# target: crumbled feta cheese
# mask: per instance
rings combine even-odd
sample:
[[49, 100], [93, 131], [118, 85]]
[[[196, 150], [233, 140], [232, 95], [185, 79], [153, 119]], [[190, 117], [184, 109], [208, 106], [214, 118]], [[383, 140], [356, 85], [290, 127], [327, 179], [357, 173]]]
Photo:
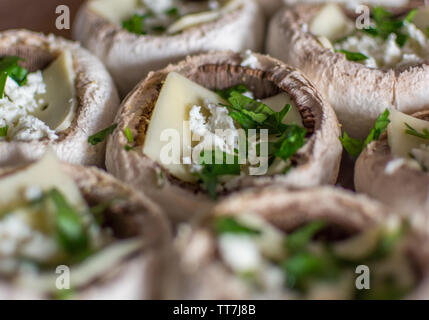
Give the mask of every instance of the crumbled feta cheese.
[[8, 130], [6, 139], [22, 141], [27, 141], [36, 140], [47, 137], [52, 140], [59, 138], [55, 132], [48, 127], [45, 123], [32, 115], [32, 113], [41, 108], [45, 107], [46, 103], [41, 97], [46, 91], [46, 86], [43, 80], [42, 73], [39, 71], [28, 75], [27, 82], [23, 86], [19, 86], [12, 78], [8, 77], [6, 83], [4, 99], [0, 99], [0, 127], [8, 126]]
[[345, 50], [353, 52], [360, 52], [369, 58], [361, 63], [371, 68], [378, 68], [387, 69], [397, 67], [407, 66], [419, 63], [429, 56], [429, 41], [425, 34], [412, 23], [404, 22], [403, 32], [408, 36], [406, 43], [402, 48], [396, 43], [397, 36], [393, 33], [385, 40], [379, 37], [373, 37], [362, 32], [357, 33], [336, 44], [334, 49], [341, 50]]
[[[189, 121], [191, 133], [194, 135], [192, 139], [201, 141], [194, 147], [192, 153], [194, 162], [192, 170], [199, 170], [202, 168], [196, 163], [198, 160], [198, 155], [205, 150], [213, 150], [218, 149], [228, 154], [233, 154], [234, 150], [237, 146], [237, 141], [238, 133], [233, 120], [229, 115], [229, 112], [227, 108], [216, 104], [210, 103], [207, 100], [205, 106], [193, 106], [190, 111], [189, 115], [190, 119]], [[204, 114], [203, 109], [210, 114], [207, 118]]]
[[251, 50], [246, 50], [242, 55], [242, 59], [241, 66], [245, 67], [256, 68], [258, 67], [258, 59], [253, 53]]
[[243, 235], [226, 234], [219, 237], [219, 249], [222, 257], [226, 264], [236, 272], [249, 272], [258, 270], [262, 264], [262, 258], [259, 249], [251, 237]]
[[0, 257], [4, 258], [8, 258], [12, 260], [15, 258], [20, 259], [24, 258], [42, 262], [48, 260], [56, 254], [58, 250], [58, 246], [54, 239], [32, 228], [23, 216], [18, 214], [20, 212], [16, 212], [9, 214], [0, 221]]

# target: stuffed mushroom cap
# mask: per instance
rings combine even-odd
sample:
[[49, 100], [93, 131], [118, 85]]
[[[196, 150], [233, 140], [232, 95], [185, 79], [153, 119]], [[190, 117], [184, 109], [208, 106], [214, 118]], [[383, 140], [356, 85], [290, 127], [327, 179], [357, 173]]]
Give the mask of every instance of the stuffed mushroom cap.
[[131, 33], [124, 29], [120, 25], [113, 23], [91, 9], [88, 2], [80, 9], [74, 27], [74, 38], [82, 42], [82, 44], [102, 60], [112, 75], [118, 87], [121, 96], [125, 96], [141, 80], [151, 71], [163, 68], [170, 63], [179, 61], [189, 55], [216, 50], [228, 50], [241, 51], [247, 49], [260, 51], [263, 46], [265, 28], [263, 13], [256, 0], [241, 1], [240, 6], [236, 9], [224, 14], [216, 20], [191, 27], [179, 33], [171, 35], [152, 35], [142, 36]]
[[[412, 113], [424, 109], [429, 103], [429, 99], [426, 93], [426, 87], [429, 80], [429, 67], [426, 62], [406, 67], [386, 69], [369, 68], [362, 64], [347, 60], [345, 55], [324, 47], [313, 34], [309, 32], [309, 25], [312, 20], [321, 9], [323, 5], [313, 4], [301, 4], [283, 10], [274, 17], [270, 24], [267, 45], [267, 53], [303, 71], [329, 101], [334, 109], [344, 130], [351, 136], [363, 139], [368, 134], [376, 119], [386, 108], [395, 109], [405, 113]], [[353, 17], [353, 12], [348, 12]]]
[[18, 141], [0, 142], [0, 166], [15, 166], [21, 164], [25, 164], [38, 159], [45, 153], [48, 146], [52, 148], [61, 160], [74, 164], [103, 166], [105, 157], [105, 141], [95, 146], [88, 143], [89, 137], [111, 125], [119, 104], [119, 98], [113, 81], [103, 65], [98, 59], [76, 43], [59, 38], [52, 35], [46, 35], [24, 30], [12, 30], [0, 32], [0, 57], [7, 56], [18, 56], [23, 59], [22, 66], [32, 72], [44, 69], [65, 51], [70, 52], [75, 76], [74, 91], [76, 102], [76, 111], [69, 127], [65, 130], [58, 133], [58, 139], [51, 141], [47, 138], [30, 141]]
[[270, 17], [276, 13], [283, 5], [284, 7], [285, 1], [283, 0], [258, 0], [260, 5], [264, 11], [266, 16], [266, 17]]
[[[195, 184], [182, 182], [172, 176], [159, 164], [143, 153], [143, 148], [148, 126], [164, 80], [172, 72], [176, 72], [210, 90], [226, 89], [242, 83], [254, 92], [255, 98], [260, 99], [273, 96], [283, 91], [289, 95], [299, 111], [303, 125], [307, 130], [307, 142], [292, 158], [294, 168], [285, 175], [277, 174], [270, 176], [239, 176], [225, 186], [227, 193], [252, 187], [263, 187], [275, 184], [299, 187], [309, 187], [324, 184], [334, 184], [337, 178], [342, 149], [338, 138], [340, 131], [337, 119], [331, 107], [321, 96], [310, 82], [297, 70], [286, 65], [271, 57], [254, 53], [257, 63], [252, 67], [242, 67], [243, 56], [237, 53], [225, 52], [217, 52], [191, 57], [178, 64], [169, 66], [161, 71], [153, 72], [132, 91], [122, 105], [116, 119], [118, 126], [113, 134], [109, 137], [106, 158], [106, 166], [109, 172], [120, 179], [129, 183], [152, 198], [163, 207], [169, 217], [175, 221], [187, 220], [195, 214], [206, 211], [214, 204], [213, 200]], [[128, 127], [137, 141], [132, 151], [127, 150], [128, 141], [124, 132]]]
[[[326, 231], [326, 238], [332, 240], [345, 239], [349, 236], [358, 234], [382, 222], [389, 217], [389, 209], [378, 202], [367, 197], [332, 187], [319, 187], [305, 190], [287, 190], [280, 188], [268, 188], [264, 190], [251, 190], [228, 198], [214, 208], [211, 214], [196, 222], [192, 229], [185, 230], [176, 241], [177, 258], [180, 262], [180, 268], [175, 268], [175, 283], [176, 287], [174, 291], [169, 288], [168, 293], [174, 293], [172, 298], [185, 299], [249, 299], [249, 292], [225, 264], [221, 262], [214, 233], [207, 224], [215, 218], [228, 216], [235, 217], [251, 213], [263, 218], [267, 222], [285, 233], [289, 233], [302, 226], [315, 221], [326, 221], [329, 227]], [[415, 232], [408, 244], [410, 254], [415, 261], [422, 276], [427, 275], [428, 265], [428, 250], [421, 245], [428, 238]], [[427, 285], [424, 280], [420, 286], [410, 294], [410, 298], [427, 298]], [[289, 299], [290, 297], [278, 294], [268, 299]], [[420, 246], [414, 246], [419, 242]]]
[[[67, 299], [101, 300], [108, 299], [118, 300], [127, 299], [155, 299], [159, 297], [159, 292], [157, 276], [159, 259], [155, 253], [170, 243], [170, 227], [159, 208], [143, 195], [135, 192], [103, 171], [93, 167], [84, 167], [75, 165], [63, 164], [62, 171], [73, 179], [88, 205], [93, 206], [109, 204], [102, 214], [103, 228], [110, 228], [112, 232], [113, 242], [108, 246], [78, 264], [71, 266], [70, 279], [72, 294]], [[52, 269], [52, 274], [48, 271], [43, 272], [35, 280], [34, 276], [26, 279], [25, 274], [14, 282], [4, 279], [0, 280], [0, 298], [5, 299], [57, 299], [61, 297], [61, 291], [51, 292], [59, 275]], [[6, 178], [10, 175], [18, 173], [22, 168], [10, 168], [1, 170], [1, 178]]]
[[[393, 154], [388, 143], [387, 134], [384, 134], [381, 139], [370, 144], [362, 153], [357, 160], [355, 170], [355, 184], [356, 190], [369, 195], [396, 209], [396, 211], [409, 215], [416, 213], [422, 213], [426, 215], [429, 210], [429, 174], [420, 169], [406, 164], [406, 161], [396, 158]], [[413, 114], [413, 117], [425, 120], [429, 120], [429, 111], [426, 110]]]

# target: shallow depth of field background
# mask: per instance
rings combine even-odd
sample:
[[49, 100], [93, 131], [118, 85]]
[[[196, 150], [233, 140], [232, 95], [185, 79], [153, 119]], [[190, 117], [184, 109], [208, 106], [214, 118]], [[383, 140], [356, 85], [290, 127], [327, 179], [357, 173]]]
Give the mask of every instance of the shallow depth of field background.
[[69, 6], [71, 13], [71, 22], [73, 20], [78, 8], [85, 0], [0, 0], [0, 31], [8, 29], [24, 28], [47, 33], [53, 33], [70, 38], [71, 36], [70, 30], [56, 30], [55, 23], [57, 16], [54, 11], [58, 5], [65, 5]]

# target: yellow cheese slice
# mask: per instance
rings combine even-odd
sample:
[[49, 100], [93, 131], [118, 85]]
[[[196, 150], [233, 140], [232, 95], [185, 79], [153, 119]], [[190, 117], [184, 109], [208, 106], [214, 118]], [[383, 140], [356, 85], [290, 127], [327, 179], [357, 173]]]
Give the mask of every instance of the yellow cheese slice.
[[69, 128], [75, 116], [77, 106], [75, 90], [75, 74], [73, 68], [73, 59], [70, 51], [64, 51], [56, 60], [43, 71], [43, 79], [46, 85], [46, 93], [39, 97], [46, 101], [46, 107], [40, 110], [38, 110], [32, 114], [41, 120], [50, 127], [50, 129], [60, 132]]
[[112, 22], [117, 24], [122, 25], [122, 21], [128, 18], [132, 12], [138, 8], [138, 4], [136, 0], [91, 0], [88, 5], [91, 10]]
[[348, 34], [351, 30], [353, 28], [352, 23], [344, 13], [342, 9], [338, 5], [331, 3], [325, 5], [311, 21], [310, 24], [310, 32], [314, 35], [320, 37], [325, 37], [331, 41], [341, 38]]
[[40, 161], [34, 163], [12, 174], [0, 179], [0, 208], [5, 208], [12, 204], [22, 203], [24, 193], [28, 187], [35, 187], [39, 188], [43, 191], [48, 191], [55, 188], [65, 197], [70, 204], [77, 208], [86, 208], [86, 203], [81, 194], [79, 189], [72, 178], [62, 171], [61, 164], [52, 151], [49, 150]]
[[406, 123], [415, 129], [419, 132], [422, 132], [423, 128], [429, 130], [429, 122], [415, 118], [395, 110], [392, 110], [390, 114], [389, 118], [391, 122], [388, 126], [387, 130], [388, 136], [388, 142], [391, 150], [394, 155], [398, 157], [409, 157], [411, 150], [415, 148], [419, 148], [423, 144], [429, 144], [429, 140], [427, 140], [408, 134], [405, 131], [409, 128], [404, 124]]
[[194, 26], [206, 23], [211, 22], [236, 9], [243, 3], [243, 0], [231, 0], [225, 4], [221, 9], [191, 14], [184, 16], [168, 27], [167, 33], [172, 34], [177, 33], [184, 30]]
[[280, 112], [287, 104], [291, 104], [291, 108], [286, 116], [283, 120], [283, 124], [294, 124], [298, 125], [302, 127], [303, 126], [301, 114], [287, 93], [281, 93], [277, 95], [263, 100], [261, 101], [275, 111]]
[[[205, 100], [214, 103], [226, 103], [217, 94], [205, 88], [177, 73], [173, 72], [168, 75], [162, 88], [153, 112], [144, 143], [143, 152], [149, 157], [160, 164], [165, 168], [174, 176], [186, 182], [195, 182], [195, 178], [183, 164], [183, 150], [191, 150], [191, 132], [189, 126], [189, 113], [191, 108], [195, 105], [205, 105]], [[182, 164], [166, 163], [162, 158], [163, 151], [169, 144], [173, 146], [177, 143], [171, 141], [161, 141], [161, 135], [166, 130], [173, 130], [179, 134], [182, 145], [179, 149], [172, 150], [171, 157]]]

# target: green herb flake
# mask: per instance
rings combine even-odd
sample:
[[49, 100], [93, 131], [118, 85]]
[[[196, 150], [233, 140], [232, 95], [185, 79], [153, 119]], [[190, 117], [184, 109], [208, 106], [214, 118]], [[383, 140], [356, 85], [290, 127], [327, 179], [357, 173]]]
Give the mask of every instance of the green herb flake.
[[380, 37], [386, 40], [392, 34], [396, 34], [396, 43], [402, 48], [406, 43], [408, 39], [408, 35], [402, 32], [402, 28], [405, 22], [411, 23], [413, 20], [418, 10], [411, 10], [404, 19], [397, 18], [390, 12], [381, 7], [376, 7], [373, 9], [372, 16], [375, 23], [375, 27], [371, 27], [363, 30], [362, 31], [372, 36], [376, 37]]
[[[200, 160], [199, 162], [203, 167], [202, 171], [195, 174], [201, 181], [205, 189], [208, 193], [213, 199], [217, 199], [217, 195], [218, 177], [228, 175], [240, 175], [240, 166], [238, 163], [238, 157], [234, 155], [229, 155], [224, 152], [222, 153], [213, 151], [206, 152], [205, 150], [200, 156]], [[231, 164], [227, 163], [228, 157], [233, 157], [233, 163]], [[207, 158], [211, 159], [211, 163], [206, 162]], [[219, 158], [219, 153], [222, 155]]]
[[303, 147], [305, 143], [305, 138], [308, 130], [297, 125], [289, 125], [280, 137], [275, 143], [270, 143], [269, 148], [270, 152], [269, 153], [285, 161], [289, 160], [299, 149]]
[[179, 9], [175, 7], [171, 7], [173, 8], [170, 8], [166, 10], [165, 11], [164, 13], [170, 16], [178, 16], [179, 14]]
[[143, 15], [135, 14], [130, 18], [122, 22], [122, 27], [128, 31], [135, 34], [140, 35], [144, 35], [148, 33], [144, 30], [144, 20], [150, 16], [148, 15]]
[[339, 138], [345, 150], [353, 157], [358, 157], [361, 152], [362, 152], [363, 148], [363, 142], [359, 139], [349, 137], [347, 133], [345, 132], [344, 132], [342, 137]]
[[134, 138], [132, 134], [131, 130], [128, 126], [124, 131], [124, 133], [126, 137], [128, 142], [130, 143], [134, 143]]
[[80, 215], [67, 201], [57, 189], [52, 189], [48, 194], [48, 198], [52, 200], [56, 209], [57, 217], [57, 234], [60, 245], [68, 252], [72, 254], [77, 254], [85, 251], [88, 249], [89, 241], [82, 223], [82, 220]]
[[24, 60], [22, 58], [15, 56], [7, 56], [1, 59], [0, 60], [0, 73], [5, 73], [15, 81], [17, 82], [19, 86], [21, 86], [25, 84], [27, 78], [28, 72], [28, 70], [20, 66], [19, 67], [19, 62]]
[[92, 145], [96, 145], [104, 141], [108, 135], [112, 134], [116, 128], [118, 124], [114, 124], [109, 127], [105, 129], [104, 129], [97, 133], [93, 135], [88, 138], [88, 142]]
[[407, 15], [404, 20], [405, 21], [409, 23], [412, 23], [418, 11], [417, 9], [414, 9], [410, 11]]
[[315, 221], [308, 224], [298, 229], [292, 233], [287, 236], [286, 241], [286, 245], [287, 249], [291, 252], [295, 252], [303, 249], [307, 247], [316, 234], [326, 227], [326, 223], [322, 221]]
[[408, 129], [405, 130], [405, 132], [406, 134], [414, 136], [422, 139], [429, 140], [429, 130], [426, 128], [423, 129], [422, 132], [420, 132], [415, 129], [408, 124], [406, 122], [405, 124]]
[[368, 58], [367, 56], [359, 52], [353, 52], [342, 49], [343, 50], [337, 50], [335, 51], [344, 54], [347, 60], [352, 61], [358, 62], [367, 60]]
[[217, 91], [218, 95], [222, 97], [224, 99], [228, 100], [231, 95], [233, 92], [240, 93], [242, 94], [246, 92], [250, 92], [250, 90], [244, 84], [240, 84], [226, 89], [220, 90]]
[[382, 133], [386, 131], [387, 127], [390, 122], [389, 117], [390, 113], [387, 108], [377, 119], [374, 126], [365, 140], [363, 141], [359, 139], [349, 137], [345, 131], [343, 136], [339, 138], [345, 150], [353, 157], [357, 157], [363, 150], [368, 144], [379, 139]]
[[8, 74], [5, 72], [1, 72], [0, 75], [0, 99], [3, 99], [4, 97], [5, 88], [7, 80]]
[[9, 126], [7, 125], [4, 127], [0, 127], [0, 137], [7, 137], [8, 130]]
[[239, 222], [233, 217], [220, 217], [214, 220], [214, 228], [216, 233], [219, 234], [240, 234], [253, 235], [257, 235], [261, 234], [261, 231], [257, 230], [257, 229], [246, 226]]

